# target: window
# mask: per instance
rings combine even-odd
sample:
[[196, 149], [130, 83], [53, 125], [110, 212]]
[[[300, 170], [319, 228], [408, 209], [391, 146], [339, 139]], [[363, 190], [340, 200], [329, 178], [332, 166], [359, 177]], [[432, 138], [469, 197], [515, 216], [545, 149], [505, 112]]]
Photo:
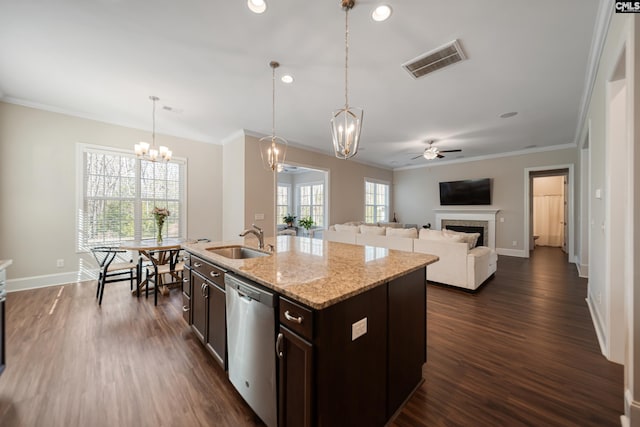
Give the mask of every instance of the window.
[[290, 205], [290, 195], [291, 185], [286, 185], [278, 184], [277, 191], [277, 201], [276, 206], [277, 224], [285, 224], [283, 218], [291, 212]]
[[183, 216], [186, 199], [184, 188], [186, 163], [177, 159], [168, 163], [160, 162], [153, 162], [137, 159], [133, 153], [112, 149], [79, 144], [81, 162], [78, 166], [78, 170], [81, 193], [78, 198], [78, 250], [86, 250], [93, 246], [118, 244], [122, 242], [156, 237], [156, 225], [152, 212], [155, 206], [166, 208], [172, 213], [166, 220], [164, 231], [166, 237], [183, 237], [185, 228]]
[[314, 222], [314, 226], [320, 227], [324, 227], [324, 183], [313, 183], [311, 184], [302, 184], [298, 186], [299, 208], [299, 219], [305, 217], [311, 216]]
[[369, 223], [388, 222], [389, 202], [389, 184], [385, 182], [369, 180], [365, 180], [365, 222]]

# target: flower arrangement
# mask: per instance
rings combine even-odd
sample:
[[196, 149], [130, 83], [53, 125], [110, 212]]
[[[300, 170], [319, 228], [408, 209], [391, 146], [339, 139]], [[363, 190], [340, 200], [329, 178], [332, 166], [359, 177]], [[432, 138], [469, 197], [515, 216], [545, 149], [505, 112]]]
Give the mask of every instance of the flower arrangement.
[[170, 216], [170, 212], [167, 208], [162, 208], [154, 207], [152, 213], [155, 219], [157, 227], [157, 241], [160, 242], [162, 241], [162, 230], [166, 217]]

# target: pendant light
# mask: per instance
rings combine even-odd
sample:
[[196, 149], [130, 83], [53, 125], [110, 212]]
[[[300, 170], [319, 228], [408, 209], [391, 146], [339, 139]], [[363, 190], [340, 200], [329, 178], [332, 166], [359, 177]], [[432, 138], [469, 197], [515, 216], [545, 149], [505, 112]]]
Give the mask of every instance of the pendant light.
[[349, 12], [355, 4], [355, 0], [342, 0], [341, 6], [345, 11], [345, 102], [345, 107], [334, 111], [330, 123], [335, 154], [336, 158], [347, 159], [352, 157], [357, 154], [361, 131], [363, 112], [362, 108], [357, 108], [349, 107], [348, 94], [348, 50], [349, 46], [348, 41], [349, 31], [348, 20]]
[[159, 99], [158, 97], [153, 95], [148, 98], [153, 102], [152, 125], [152, 141], [151, 145], [146, 142], [140, 142], [134, 146], [134, 150], [137, 157], [146, 160], [154, 162], [158, 160], [166, 161], [167, 162], [171, 160], [172, 155], [172, 151], [165, 146], [160, 146], [158, 150], [155, 145], [155, 115], [156, 103]]
[[271, 136], [260, 138], [259, 143], [263, 166], [267, 169], [273, 171], [277, 171], [283, 163], [285, 158], [287, 146], [287, 141], [283, 138], [279, 137], [275, 135], [275, 69], [279, 67], [279, 63], [275, 61], [271, 61], [269, 65], [272, 69], [272, 132]]

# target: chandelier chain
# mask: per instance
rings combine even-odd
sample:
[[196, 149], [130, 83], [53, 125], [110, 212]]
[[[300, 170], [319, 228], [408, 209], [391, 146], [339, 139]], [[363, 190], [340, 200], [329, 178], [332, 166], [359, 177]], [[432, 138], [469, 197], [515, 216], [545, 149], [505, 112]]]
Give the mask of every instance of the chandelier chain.
[[275, 72], [276, 66], [272, 64], [272, 138], [275, 137]]
[[154, 97], [151, 97], [153, 103], [152, 116], [152, 146], [155, 147], [155, 118], [156, 114], [155, 113], [157, 97], [153, 96]]
[[349, 102], [348, 101], [348, 61], [349, 43], [348, 41], [349, 31], [348, 22], [349, 8], [347, 6], [345, 16], [345, 109], [348, 109]]

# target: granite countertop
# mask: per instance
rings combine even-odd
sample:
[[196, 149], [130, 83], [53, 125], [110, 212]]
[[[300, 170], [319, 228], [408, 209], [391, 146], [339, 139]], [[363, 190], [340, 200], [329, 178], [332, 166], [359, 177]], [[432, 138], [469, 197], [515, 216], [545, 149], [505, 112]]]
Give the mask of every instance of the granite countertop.
[[[183, 248], [189, 252], [315, 309], [322, 309], [437, 261], [438, 257], [434, 255], [393, 250], [381, 248], [340, 243], [302, 237], [286, 236], [277, 236], [276, 253], [264, 257], [245, 259], [231, 259], [212, 253], [206, 249], [239, 244], [257, 248], [257, 238], [250, 236], [243, 239], [231, 242], [215, 242], [183, 243]], [[274, 243], [275, 238], [269, 238], [264, 243]]]

